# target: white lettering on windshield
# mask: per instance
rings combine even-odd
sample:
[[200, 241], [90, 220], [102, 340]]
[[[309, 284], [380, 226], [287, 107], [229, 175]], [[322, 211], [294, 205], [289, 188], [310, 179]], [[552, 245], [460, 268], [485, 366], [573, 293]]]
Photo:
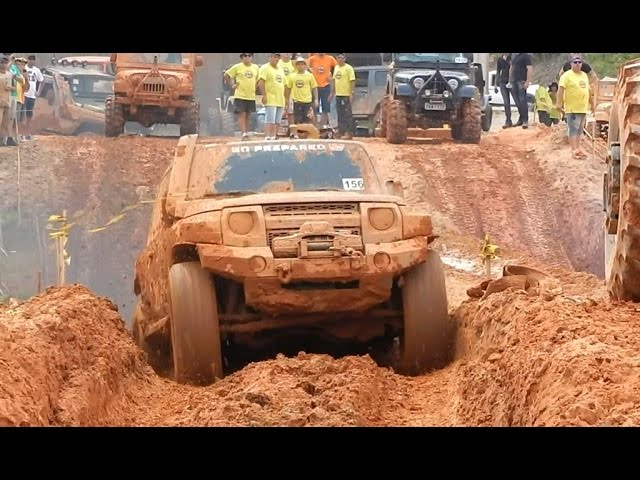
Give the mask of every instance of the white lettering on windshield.
[[[235, 146], [231, 147], [231, 154], [256, 152], [287, 151], [327, 151], [327, 145], [323, 144], [306, 143], [298, 144], [279, 144], [270, 144], [246, 146]], [[328, 149], [332, 151], [342, 151], [345, 147], [342, 145], [334, 145], [330, 144]]]

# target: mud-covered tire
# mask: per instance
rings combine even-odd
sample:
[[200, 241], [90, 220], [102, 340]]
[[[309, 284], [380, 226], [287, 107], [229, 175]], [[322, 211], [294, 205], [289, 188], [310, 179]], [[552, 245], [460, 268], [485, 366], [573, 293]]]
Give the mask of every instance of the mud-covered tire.
[[180, 136], [198, 134], [199, 130], [200, 119], [199, 110], [199, 103], [196, 101], [192, 101], [189, 107], [185, 108], [182, 112], [180, 118]]
[[429, 249], [425, 262], [413, 268], [405, 275], [402, 290], [404, 325], [401, 341], [401, 350], [399, 363], [396, 369], [401, 373], [408, 375], [422, 374], [425, 370], [443, 367], [449, 357], [451, 325], [448, 313], [448, 304], [445, 277], [443, 265], [437, 252]]
[[216, 293], [214, 284], [208, 272], [203, 269], [199, 262], [186, 262], [173, 265], [169, 271], [169, 281], [171, 312], [170, 316], [172, 349], [175, 380], [180, 383], [208, 384], [223, 376], [223, 369]]
[[461, 128], [459, 141], [466, 144], [477, 144], [480, 142], [482, 129], [481, 124], [481, 109], [476, 99], [464, 99], [460, 108], [461, 108], [461, 119], [460, 128]]
[[481, 115], [481, 127], [482, 131], [487, 132], [489, 132], [491, 128], [492, 120], [492, 106], [489, 104], [487, 104], [485, 111], [483, 115]]
[[389, 97], [385, 96], [381, 101], [377, 110], [374, 115], [374, 137], [385, 138], [387, 133], [386, 122], [386, 116], [388, 109]]
[[122, 105], [116, 104], [113, 96], [109, 96], [105, 101], [105, 128], [104, 132], [106, 137], [116, 137], [124, 133], [125, 125], [124, 111]]
[[386, 139], [389, 144], [404, 144], [406, 141], [408, 133], [408, 120], [406, 107], [402, 101], [393, 99], [389, 99], [388, 102], [386, 118]]
[[[611, 299], [626, 301], [640, 302], [640, 116], [640, 65], [631, 63], [621, 67], [612, 105], [608, 135], [611, 154], [607, 160], [610, 186], [619, 182], [619, 202], [611, 202], [613, 213], [618, 210], [617, 228], [613, 245], [608, 246], [610, 262], [605, 264], [607, 285]], [[615, 150], [619, 142], [619, 155]], [[605, 230], [605, 235], [613, 232]]]

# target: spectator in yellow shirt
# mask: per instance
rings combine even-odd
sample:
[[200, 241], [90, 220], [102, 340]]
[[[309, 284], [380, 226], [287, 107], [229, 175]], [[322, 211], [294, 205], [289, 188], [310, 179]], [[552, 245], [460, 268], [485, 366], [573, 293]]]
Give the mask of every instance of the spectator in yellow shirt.
[[252, 63], [253, 53], [241, 53], [240, 57], [242, 61], [234, 65], [225, 72], [224, 77], [227, 82], [230, 86], [234, 96], [234, 103], [236, 111], [239, 115], [239, 124], [242, 134], [242, 140], [248, 139], [248, 135], [247, 131], [249, 123], [249, 118], [250, 114], [256, 111], [256, 85], [258, 80], [259, 72], [258, 66]]
[[[285, 82], [287, 77], [296, 71], [295, 66], [292, 60], [293, 54], [291, 53], [282, 53], [281, 58], [278, 65], [284, 72], [285, 76]], [[289, 121], [291, 121], [291, 117], [293, 113], [293, 101], [287, 101], [286, 106], [286, 116]]]
[[560, 76], [556, 105], [559, 111], [565, 113], [565, 116], [568, 128], [568, 136], [569, 142], [573, 150], [573, 156], [577, 159], [582, 159], [587, 157], [586, 153], [580, 149], [580, 138], [583, 131], [586, 119], [586, 115], [591, 103], [591, 108], [595, 113], [595, 107], [592, 100], [590, 99], [591, 95], [588, 75], [581, 70], [582, 64], [582, 60], [580, 56], [574, 55], [571, 59], [571, 69], [564, 73]]
[[290, 98], [293, 103], [293, 120], [295, 124], [305, 123], [309, 123], [309, 115], [313, 113], [313, 108], [318, 108], [318, 92], [317, 83], [313, 74], [308, 71], [305, 59], [299, 56], [296, 60], [296, 70], [288, 76], [285, 94], [287, 105]]
[[260, 70], [258, 85], [259, 90], [262, 95], [262, 102], [265, 107], [265, 140], [275, 140], [277, 136], [278, 127], [282, 119], [285, 105], [285, 76], [284, 72], [278, 65], [279, 61], [281, 57], [280, 53], [272, 53], [268, 64], [263, 65]]
[[346, 55], [343, 52], [336, 57], [337, 64], [334, 70], [331, 85], [330, 101], [335, 95], [338, 121], [338, 138], [343, 137], [346, 139], [351, 139], [355, 133], [355, 125], [352, 112], [352, 101], [355, 84], [355, 73], [353, 67], [346, 62]]

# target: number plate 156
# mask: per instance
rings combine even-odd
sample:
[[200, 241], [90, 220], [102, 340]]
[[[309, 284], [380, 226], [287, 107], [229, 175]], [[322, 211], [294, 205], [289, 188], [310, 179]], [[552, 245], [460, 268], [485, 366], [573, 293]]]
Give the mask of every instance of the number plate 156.
[[344, 190], [364, 190], [364, 182], [362, 178], [343, 178], [342, 181]]

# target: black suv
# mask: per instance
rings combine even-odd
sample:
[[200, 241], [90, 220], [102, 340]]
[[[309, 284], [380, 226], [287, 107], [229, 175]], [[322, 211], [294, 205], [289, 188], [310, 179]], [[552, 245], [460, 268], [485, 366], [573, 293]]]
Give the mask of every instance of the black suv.
[[390, 71], [388, 77], [385, 96], [382, 103], [378, 135], [385, 137], [389, 143], [400, 144], [406, 141], [408, 128], [442, 128], [445, 124], [450, 126], [452, 139], [465, 143], [479, 143], [482, 130], [488, 131], [491, 125], [492, 111], [485, 90], [485, 83], [481, 64], [473, 62], [473, 53], [394, 53]]

